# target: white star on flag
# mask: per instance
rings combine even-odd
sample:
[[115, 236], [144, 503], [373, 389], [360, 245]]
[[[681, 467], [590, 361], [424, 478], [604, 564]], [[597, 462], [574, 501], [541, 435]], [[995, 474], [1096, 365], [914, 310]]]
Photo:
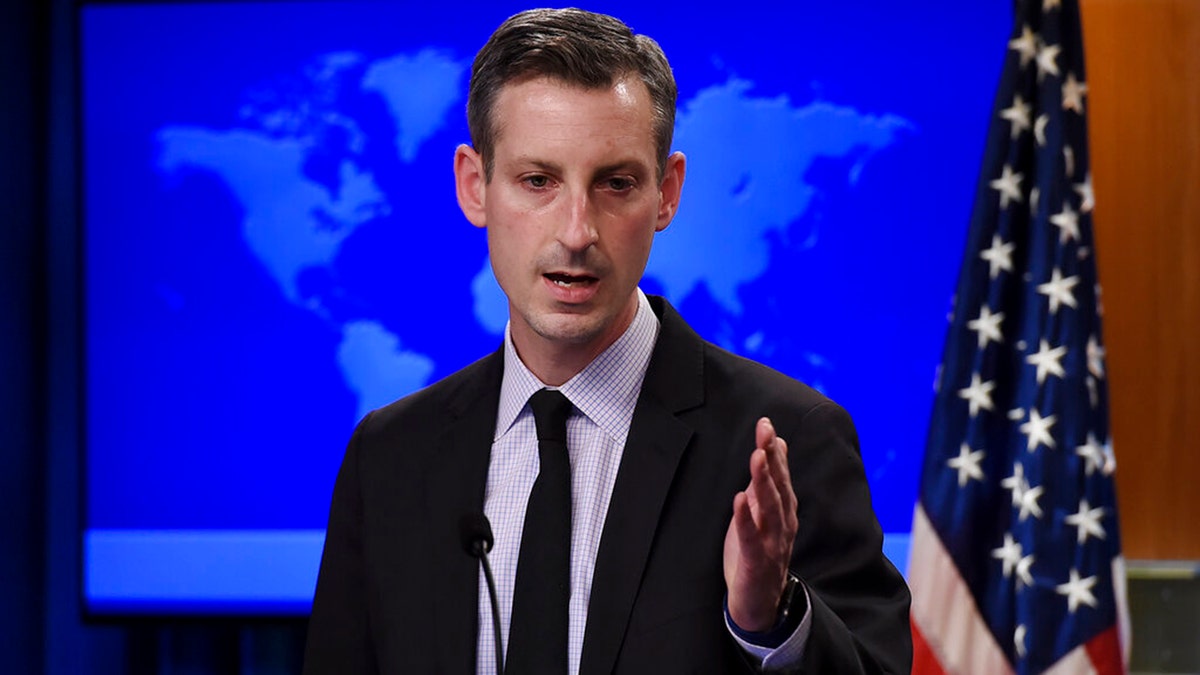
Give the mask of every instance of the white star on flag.
[[1110, 439], [1104, 446], [1105, 462], [1103, 471], [1105, 475], [1111, 476], [1116, 471], [1116, 462], [1115, 455], [1112, 444]]
[[1077, 544], [1084, 544], [1090, 535], [1103, 540], [1106, 536], [1106, 532], [1100, 522], [1106, 510], [1103, 506], [1091, 510], [1086, 498], [1080, 501], [1079, 510], [1074, 514], [1065, 517], [1065, 524], [1077, 527]]
[[1021, 132], [1031, 127], [1031, 106], [1023, 101], [1018, 93], [1014, 99], [1011, 107], [1002, 110], [999, 114], [1001, 118], [1008, 120], [1011, 124], [1011, 138], [1015, 140], [1020, 137]]
[[1052, 271], [1050, 281], [1037, 286], [1037, 291], [1049, 298], [1049, 306], [1051, 315], [1056, 314], [1061, 303], [1075, 309], [1077, 305], [1072, 289], [1080, 281], [1078, 276], [1063, 278], [1060, 270], [1056, 267]]
[[1043, 113], [1037, 117], [1034, 127], [1034, 134], [1038, 147], [1046, 145], [1045, 129], [1051, 119], [1048, 115]]
[[1014, 632], [1014, 645], [1017, 653], [1020, 658], [1024, 658], [1027, 654], [1027, 649], [1025, 641], [1027, 630], [1026, 626], [1023, 624], [1018, 624]]
[[1020, 64], [1023, 69], [1028, 63], [1036, 57], [1038, 45], [1038, 39], [1035, 33], [1033, 33], [1028, 25], [1023, 26], [1021, 37], [1012, 39], [1008, 44], [1010, 49], [1017, 51], [1020, 56]]
[[1086, 461], [1085, 472], [1086, 476], [1091, 476], [1095, 470], [1103, 469], [1106, 460], [1103, 447], [1097, 441], [1093, 433], [1089, 432], [1087, 438], [1087, 443], [1076, 448], [1075, 454]]
[[1105, 376], [1104, 360], [1106, 351], [1098, 342], [1094, 334], [1089, 337], [1087, 345], [1087, 355], [1089, 372], [1095, 377], [1101, 379]]
[[1061, 75], [1056, 60], [1061, 49], [1059, 45], [1053, 45], [1045, 44], [1039, 48], [1036, 58], [1038, 71], [1038, 82], [1040, 83], [1046, 74], [1057, 76]]
[[1020, 173], [1014, 173], [1009, 165], [1006, 164], [1002, 169], [1002, 176], [989, 182], [989, 185], [994, 189], [1000, 192], [1000, 205], [1001, 209], [1007, 208], [1010, 200], [1019, 202], [1023, 201], [1020, 184], [1024, 176]]
[[1073, 567], [1070, 571], [1070, 580], [1066, 583], [1056, 586], [1056, 593], [1067, 596], [1069, 613], [1074, 614], [1081, 603], [1094, 608], [1097, 606], [1097, 601], [1091, 590], [1097, 580], [1096, 576], [1081, 579], [1077, 570]]
[[1015, 248], [1015, 243], [1004, 243], [999, 234], [994, 234], [992, 240], [991, 247], [980, 252], [980, 257], [989, 263], [989, 274], [991, 279], [995, 279], [1001, 270], [1012, 272], [1013, 268], [1012, 254]]
[[1064, 110], [1073, 110], [1079, 114], [1084, 114], [1084, 109], [1083, 96], [1087, 93], [1088, 89], [1086, 83], [1077, 81], [1073, 72], [1069, 72], [1067, 77], [1062, 87], [1062, 105]]
[[1018, 580], [1017, 587], [1019, 590], [1022, 586], [1033, 587], [1033, 578], [1031, 574], [1031, 566], [1035, 561], [1035, 557], [1032, 553], [1021, 558], [1017, 565], [1016, 573]]
[[1055, 441], [1050, 434], [1050, 429], [1057, 420], [1057, 415], [1050, 415], [1044, 418], [1040, 414], [1036, 408], [1031, 408], [1029, 412], [1030, 417], [1029, 421], [1019, 426], [1020, 431], [1028, 436], [1027, 451], [1032, 452], [1039, 446], [1043, 444], [1052, 449], [1056, 447]]
[[958, 395], [969, 402], [969, 412], [971, 417], [977, 416], [979, 409], [994, 410], [991, 393], [995, 386], [994, 381], [982, 382], [979, 373], [972, 373], [972, 383], [966, 388], [960, 389]]
[[1011, 533], [1005, 533], [1005, 543], [999, 548], [993, 549], [991, 553], [992, 557], [1002, 561], [1003, 569], [1003, 576], [1008, 579], [1016, 567], [1022, 556], [1022, 547], [1020, 543], [1014, 541]]
[[1074, 191], [1081, 196], [1080, 210], [1084, 213], [1088, 213], [1092, 211], [1095, 205], [1094, 198], [1094, 193], [1092, 185], [1092, 178], [1090, 170], [1083, 183], [1078, 183], [1073, 185]]
[[[1043, 384], [1047, 374], [1051, 374], [1061, 378], [1065, 377], [1065, 372], [1060, 361], [1068, 349], [1065, 345], [1051, 349], [1047, 340], [1042, 337], [1038, 352], [1026, 356], [1026, 363], [1036, 366], [1036, 377], [1039, 385]], [[1037, 410], [1032, 410], [1031, 415], [1035, 414]]]
[[1036, 487], [1027, 487], [1023, 492], [1018, 516], [1019, 522], [1024, 522], [1031, 513], [1038, 520], [1044, 515], [1038, 502], [1045, 489], [1041, 486]]
[[1027, 484], [1024, 477], [1023, 465], [1015, 462], [1013, 475], [1001, 480], [1001, 486], [1012, 491], [1012, 506], [1019, 506], [1022, 500], [1024, 492], [1027, 488]]
[[1078, 219], [1078, 214], [1071, 207], [1069, 203], [1063, 203], [1063, 209], [1060, 213], [1050, 216], [1049, 221], [1056, 226], [1060, 228], [1059, 239], [1060, 243], [1064, 244], [1071, 240], [1080, 241], [1080, 233]]
[[992, 314], [988, 305], [982, 305], [978, 319], [968, 321], [968, 328], [978, 332], [978, 348], [983, 350], [991, 340], [1002, 344], [1003, 338], [1000, 326], [1004, 317], [1004, 312]]
[[960, 488], [964, 487], [972, 479], [982, 481], [984, 477], [980, 464], [985, 455], [985, 451], [981, 450], [972, 452], [967, 444], [963, 443], [960, 447], [960, 451], [958, 457], [947, 460], [948, 466], [958, 471], [958, 483]]

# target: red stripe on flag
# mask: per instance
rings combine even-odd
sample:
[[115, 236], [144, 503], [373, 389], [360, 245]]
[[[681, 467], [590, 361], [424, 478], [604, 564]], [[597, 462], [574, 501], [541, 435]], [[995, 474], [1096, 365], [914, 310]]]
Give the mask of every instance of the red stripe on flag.
[[913, 644], [913, 654], [912, 675], [947, 675], [938, 660], [929, 646], [915, 621], [911, 621]]
[[1089, 658], [1095, 670], [1097, 675], [1123, 675], [1125, 671], [1117, 628], [1113, 626], [1098, 635], [1086, 643], [1085, 647]]

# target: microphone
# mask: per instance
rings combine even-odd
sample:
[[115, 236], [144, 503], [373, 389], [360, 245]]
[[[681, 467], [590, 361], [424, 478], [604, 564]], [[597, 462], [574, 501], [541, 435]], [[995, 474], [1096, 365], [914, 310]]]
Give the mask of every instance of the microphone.
[[501, 636], [501, 625], [495, 583], [487, 556], [495, 543], [490, 522], [483, 512], [465, 514], [460, 521], [460, 533], [464, 550], [473, 557], [479, 558], [482, 564], [491, 604], [497, 675], [504, 675], [504, 658]]

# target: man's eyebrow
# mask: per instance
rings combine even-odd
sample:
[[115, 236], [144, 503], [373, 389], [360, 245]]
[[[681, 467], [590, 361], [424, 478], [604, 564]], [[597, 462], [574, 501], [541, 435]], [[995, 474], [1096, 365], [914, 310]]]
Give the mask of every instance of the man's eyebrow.
[[595, 172], [596, 175], [607, 175], [624, 171], [624, 172], [641, 173], [647, 171], [647, 168], [643, 162], [631, 158], [619, 161], [598, 167]]
[[550, 173], [558, 174], [562, 172], [562, 167], [556, 163], [538, 159], [531, 156], [517, 156], [512, 160], [511, 164], [518, 167], [532, 167]]

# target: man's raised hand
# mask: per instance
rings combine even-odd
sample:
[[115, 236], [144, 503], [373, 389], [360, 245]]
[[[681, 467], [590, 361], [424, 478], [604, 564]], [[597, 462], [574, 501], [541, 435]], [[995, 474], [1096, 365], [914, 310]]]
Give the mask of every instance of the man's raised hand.
[[756, 430], [756, 448], [750, 456], [751, 481], [745, 490], [734, 495], [733, 514], [724, 543], [724, 571], [728, 594], [728, 609], [733, 622], [744, 631], [763, 632], [774, 628], [779, 612], [779, 602], [785, 586], [793, 542], [798, 527], [797, 502], [791, 483], [787, 457], [787, 443], [777, 436], [770, 420], [765, 417], [758, 419]]

